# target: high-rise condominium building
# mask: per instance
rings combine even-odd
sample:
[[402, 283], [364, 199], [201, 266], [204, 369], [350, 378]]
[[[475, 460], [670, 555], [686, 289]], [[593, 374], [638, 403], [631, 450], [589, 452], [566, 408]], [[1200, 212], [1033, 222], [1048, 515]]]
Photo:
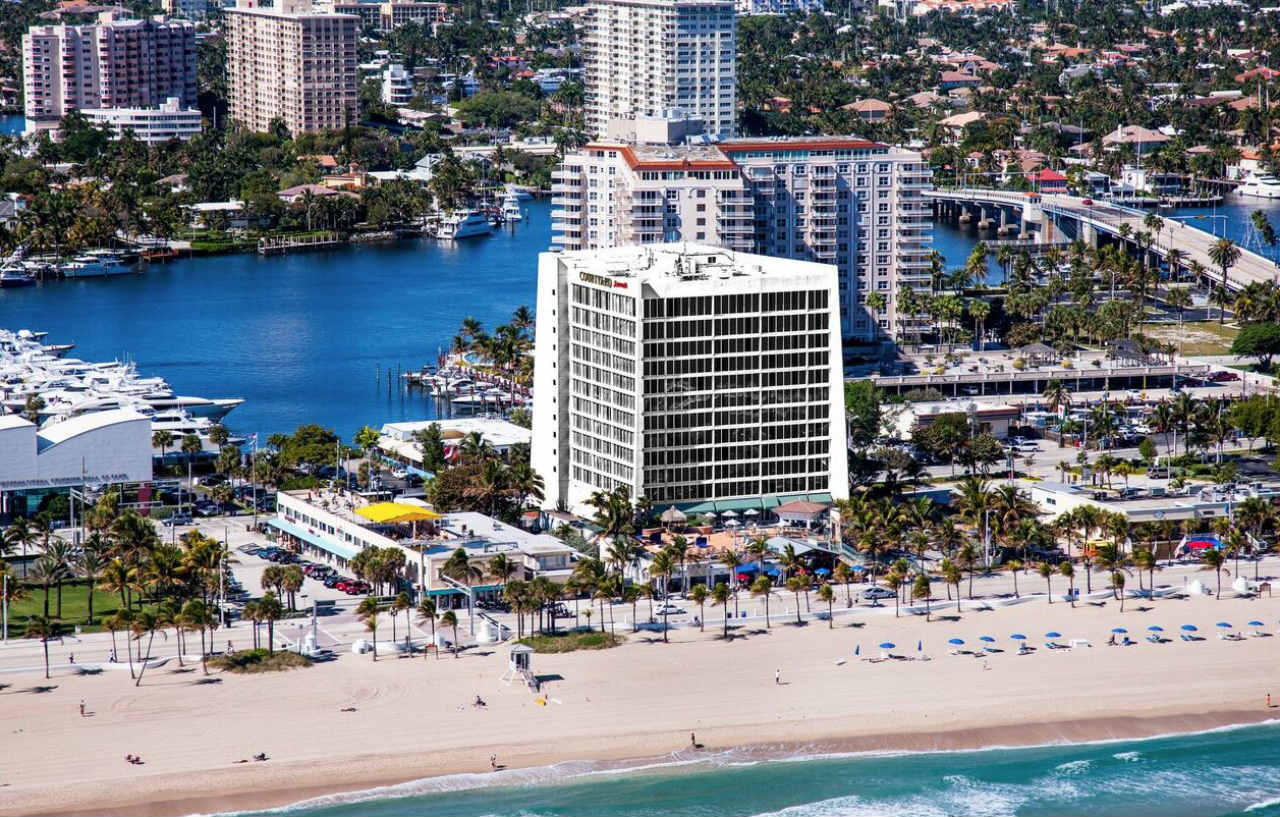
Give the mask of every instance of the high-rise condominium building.
[[592, 493], [627, 486], [633, 498], [646, 497], [658, 505], [700, 506], [707, 511], [770, 506], [776, 501], [802, 497], [822, 502], [848, 495], [845, 423], [843, 419], [841, 348], [836, 312], [837, 276], [833, 266], [753, 255], [697, 244], [659, 244], [653, 246], [542, 254], [538, 268], [532, 465], [544, 480], [547, 505], [563, 502], [580, 511]]
[[595, 143], [567, 156], [553, 175], [553, 244], [565, 250], [583, 250], [684, 240], [777, 257], [831, 263], [839, 269], [838, 300], [844, 338], [866, 340], [901, 334], [927, 318], [896, 312], [897, 294], [903, 286], [922, 290], [930, 284], [931, 209], [922, 192], [930, 186], [930, 168], [919, 154], [854, 137], [805, 137], [772, 140], [730, 139], [716, 145], [686, 146]]
[[185, 108], [197, 104], [195, 27], [189, 22], [154, 19], [128, 19], [115, 12], [104, 12], [94, 24], [33, 26], [23, 36], [24, 98], [28, 132], [54, 128], [67, 112], [83, 109], [146, 108], [159, 106], [170, 98], [177, 98]]
[[682, 110], [702, 118], [709, 133], [726, 138], [735, 134], [736, 64], [736, 36], [734, 0], [593, 0], [583, 51], [588, 128], [597, 135], [608, 133], [610, 120], [662, 115], [673, 110]]
[[282, 121], [292, 134], [341, 128], [356, 121], [358, 114], [358, 92], [357, 43], [360, 21], [356, 16], [314, 11], [307, 0], [281, 0], [273, 7], [259, 7], [258, 0], [241, 0], [237, 6], [226, 10], [227, 59], [231, 118], [252, 131], [268, 131], [276, 120]]

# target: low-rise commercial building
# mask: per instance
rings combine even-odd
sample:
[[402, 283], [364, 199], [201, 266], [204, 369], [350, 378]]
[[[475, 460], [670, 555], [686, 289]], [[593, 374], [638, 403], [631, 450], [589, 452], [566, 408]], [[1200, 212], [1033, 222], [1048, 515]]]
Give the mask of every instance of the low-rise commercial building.
[[6, 508], [12, 510], [19, 497], [82, 486], [97, 486], [112, 483], [149, 481], [152, 477], [151, 422], [146, 416], [128, 408], [89, 413], [47, 424], [42, 429], [18, 414], [0, 415], [0, 494]]
[[446, 599], [446, 606], [465, 605], [468, 588], [440, 573], [451, 555], [461, 547], [480, 577], [469, 590], [477, 599], [496, 598], [501, 590], [501, 581], [493, 579], [488, 562], [501, 553], [517, 565], [517, 572], [510, 579], [525, 580], [542, 576], [561, 583], [567, 580], [579, 555], [572, 547], [549, 535], [532, 533], [476, 512], [447, 512], [434, 520], [409, 523], [377, 523], [358, 513], [369, 504], [357, 494], [299, 490], [277, 493], [278, 515], [268, 522], [286, 544], [292, 546], [308, 558], [350, 572], [350, 562], [366, 547], [399, 549], [404, 555], [403, 579], [421, 593]]
[[199, 134], [202, 128], [201, 111], [193, 108], [184, 108], [178, 98], [172, 97], [156, 108], [140, 108], [86, 109], [82, 112], [91, 122], [111, 128], [116, 138], [122, 138], [125, 132], [129, 132], [137, 139], [148, 144], [159, 144], [174, 139], [186, 141]]

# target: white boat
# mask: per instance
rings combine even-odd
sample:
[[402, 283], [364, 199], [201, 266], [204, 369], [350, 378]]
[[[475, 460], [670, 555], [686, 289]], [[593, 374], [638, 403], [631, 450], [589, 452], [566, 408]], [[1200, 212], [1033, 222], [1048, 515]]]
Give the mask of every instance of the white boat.
[[19, 265], [0, 267], [0, 288], [14, 288], [34, 285], [37, 280]]
[[1250, 174], [1236, 190], [1240, 195], [1267, 199], [1280, 199], [1280, 180], [1270, 174], [1263, 173], [1259, 174]]
[[492, 227], [488, 220], [482, 212], [474, 210], [453, 212], [443, 217], [438, 224], [435, 231], [435, 236], [440, 239], [447, 240], [453, 240], [490, 234]]
[[518, 197], [514, 190], [508, 189], [501, 203], [501, 210], [503, 217], [506, 222], [517, 222], [523, 220], [523, 214]]

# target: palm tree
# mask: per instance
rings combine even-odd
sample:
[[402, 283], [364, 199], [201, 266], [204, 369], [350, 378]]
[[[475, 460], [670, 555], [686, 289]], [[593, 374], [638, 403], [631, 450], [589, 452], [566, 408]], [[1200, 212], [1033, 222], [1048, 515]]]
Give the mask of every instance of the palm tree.
[[722, 607], [723, 613], [723, 637], [727, 639], [728, 635], [728, 630], [729, 612], [727, 608], [727, 604], [731, 594], [729, 587], [725, 582], [718, 582], [712, 589], [711, 594], [714, 604]]
[[924, 599], [926, 606], [926, 622], [930, 621], [931, 611], [930, 607], [931, 595], [931, 582], [928, 575], [922, 571], [915, 576], [911, 590], [912, 600]]
[[1068, 596], [1071, 607], [1075, 608], [1074, 568], [1069, 560], [1065, 560], [1059, 564], [1058, 573], [1069, 581], [1069, 591]]
[[64, 572], [63, 566], [46, 554], [37, 559], [27, 578], [41, 586], [43, 590], [43, 616], [49, 619], [49, 596], [51, 587], [56, 583], [60, 582]]
[[370, 631], [373, 648], [373, 661], [377, 662], [377, 616], [383, 611], [376, 597], [369, 596], [361, 601], [356, 611], [357, 617], [365, 623], [366, 629]]
[[[1231, 239], [1222, 237], [1210, 247], [1208, 254], [1210, 258], [1221, 270], [1221, 289], [1224, 291], [1228, 290], [1228, 269], [1238, 261], [1242, 254], [1240, 249]], [[1220, 307], [1220, 323], [1224, 322], [1225, 316], [1225, 307]]]
[[833, 603], [835, 596], [834, 591], [830, 584], [824, 582], [818, 588], [817, 593], [820, 601], [827, 603], [828, 607], [828, 617], [829, 629], [833, 629]]
[[705, 603], [709, 594], [705, 584], [696, 584], [689, 590], [688, 595], [690, 600], [699, 605], [699, 623], [700, 631], [705, 632], [705, 623], [704, 619], [705, 611]]
[[[142, 610], [134, 613], [130, 627], [134, 640], [139, 641], [139, 658], [141, 665], [135, 680], [135, 686], [139, 686], [143, 678], [151, 656], [151, 649], [158, 624], [157, 616], [150, 611]], [[140, 640], [144, 634], [148, 636], [148, 642], [145, 654], [141, 650]]]
[[[430, 596], [425, 596], [419, 603], [417, 607], [417, 619], [419, 626], [425, 623], [430, 623], [431, 637], [430, 644], [435, 651], [438, 660], [438, 649], [435, 649], [436, 641], [436, 634], [435, 630], [437, 615], [437, 610], [435, 602]], [[426, 656], [428, 650], [424, 649], [424, 659]]]
[[759, 575], [751, 585], [750, 592], [753, 597], [763, 597], [764, 601], [766, 618], [766, 627], [771, 629], [771, 624], [769, 608], [770, 595], [772, 590], [772, 583], [768, 576], [764, 575]]
[[957, 565], [949, 559], [944, 559], [941, 564], [940, 569], [945, 583], [954, 587], [957, 607], [957, 613], [961, 608], [961, 597], [959, 586], [962, 579], [962, 573], [958, 565]]
[[1012, 559], [1005, 562], [1013, 578], [1014, 592], [1015, 598], [1020, 598], [1017, 581], [1017, 575], [1019, 570], [1022, 569], [1022, 562], [1016, 559]]
[[[116, 637], [116, 631], [123, 631], [127, 634], [131, 624], [132, 614], [126, 610], [117, 610], [116, 613], [106, 619], [103, 624], [110, 630], [113, 646], [113, 654], [117, 652]], [[131, 680], [135, 677], [132, 664], [132, 652], [129, 640], [126, 635], [126, 648]]]
[[733, 590], [732, 593], [735, 603], [734, 617], [737, 617], [738, 611], [737, 594], [738, 568], [742, 563], [742, 557], [738, 552], [732, 548], [726, 548], [721, 554], [720, 560], [723, 565], [728, 568]]
[[272, 594], [268, 594], [257, 602], [256, 610], [260, 620], [267, 622], [268, 630], [268, 653], [274, 653], [274, 622], [283, 617], [284, 611], [283, 606], [278, 597]]
[[498, 553], [490, 559], [486, 567], [488, 576], [499, 583], [500, 589], [504, 589], [507, 582], [513, 574], [520, 570], [520, 566], [504, 553]]
[[[664, 598], [672, 575], [675, 570], [675, 562], [671, 554], [666, 550], [662, 550], [654, 555], [650, 567], [650, 575], [659, 580], [659, 588]], [[663, 612], [663, 637], [664, 643], [668, 641], [667, 622], [669, 605], [664, 603], [662, 608]]]
[[852, 606], [850, 583], [851, 584], [853, 577], [853, 572], [849, 565], [844, 561], [840, 561], [835, 566], [831, 577], [833, 581], [839, 582], [845, 586], [846, 592], [846, 601], [848, 606]]
[[802, 591], [807, 592], [809, 584], [806, 578], [798, 575], [787, 578], [785, 583], [786, 589], [792, 591], [795, 597], [797, 607], [796, 611], [797, 625], [804, 624], [801, 617], [800, 600], [800, 594]]
[[1217, 599], [1221, 600], [1221, 575], [1224, 559], [1223, 552], [1214, 547], [1210, 547], [1205, 550], [1202, 555], [1202, 559], [1207, 567], [1211, 568], [1215, 571], [1217, 583]]
[[1046, 580], [1047, 590], [1047, 599], [1049, 604], [1052, 604], [1052, 595], [1051, 578], [1054, 572], [1053, 566], [1046, 562], [1041, 562], [1037, 567], [1037, 571], [1041, 577]]
[[390, 606], [390, 612], [392, 617], [393, 629], [393, 643], [397, 640], [395, 627], [398, 614], [403, 613], [406, 615], [406, 648], [408, 647], [409, 639], [409, 611], [413, 609], [411, 598], [407, 592], [401, 591], [394, 598]]
[[472, 599], [472, 589], [474, 582], [482, 578], [483, 574], [481, 570], [470, 563], [469, 556], [465, 548], [459, 547], [453, 551], [440, 570], [441, 575], [465, 585], [467, 589], [468, 609], [469, 620], [474, 633], [474, 613]]
[[1124, 612], [1124, 604], [1125, 596], [1124, 592], [1125, 582], [1125, 578], [1124, 574], [1121, 570], [1117, 569], [1111, 572], [1111, 587], [1115, 593], [1119, 596], [1120, 606], [1120, 612]]
[[457, 633], [458, 621], [456, 614], [453, 610], [448, 610], [441, 616], [441, 624], [446, 627], [450, 627], [453, 632], [453, 638], [452, 649], [455, 659], [458, 658], [458, 637]]
[[151, 443], [154, 448], [161, 448], [161, 465], [163, 465], [167, 452], [167, 448], [173, 444], [174, 437], [171, 431], [161, 429], [152, 433]]
[[904, 581], [903, 575], [895, 570], [890, 570], [884, 577], [886, 587], [894, 592], [895, 604], [895, 617], [900, 617], [900, 605], [901, 591]]
[[28, 638], [41, 638], [44, 656], [45, 674], [46, 679], [50, 678], [48, 642], [51, 638], [57, 637], [60, 627], [60, 623], [44, 614], [31, 617], [27, 624], [26, 633]]

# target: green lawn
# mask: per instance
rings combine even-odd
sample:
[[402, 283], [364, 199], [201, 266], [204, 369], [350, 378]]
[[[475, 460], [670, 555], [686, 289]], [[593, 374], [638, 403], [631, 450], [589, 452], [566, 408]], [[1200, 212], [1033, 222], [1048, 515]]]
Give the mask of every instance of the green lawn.
[[1216, 321], [1185, 322], [1180, 331], [1177, 324], [1147, 325], [1142, 326], [1142, 332], [1150, 337], [1179, 346], [1183, 354], [1192, 356], [1228, 354], [1231, 344], [1239, 330], [1234, 327], [1220, 324]]
[[564, 632], [531, 636], [521, 639], [519, 643], [533, 647], [537, 653], [560, 653], [581, 650], [592, 650], [605, 649], [619, 645], [623, 641], [622, 637], [596, 631], [587, 631]]
[[[103, 618], [114, 614], [121, 606], [119, 596], [100, 590], [94, 590], [94, 626], [88, 626], [88, 588], [86, 583], [78, 582], [74, 584], [64, 584], [62, 590], [62, 611], [61, 622], [67, 631], [72, 631], [75, 625], [80, 625], [85, 632], [98, 632], [104, 629], [101, 625]], [[23, 596], [17, 600], [11, 600], [9, 606], [9, 620], [10, 636], [24, 637], [29, 617], [43, 614], [44, 600], [43, 587], [36, 585], [22, 585]], [[49, 613], [51, 617], [57, 617], [57, 588], [50, 588], [49, 599]]]

